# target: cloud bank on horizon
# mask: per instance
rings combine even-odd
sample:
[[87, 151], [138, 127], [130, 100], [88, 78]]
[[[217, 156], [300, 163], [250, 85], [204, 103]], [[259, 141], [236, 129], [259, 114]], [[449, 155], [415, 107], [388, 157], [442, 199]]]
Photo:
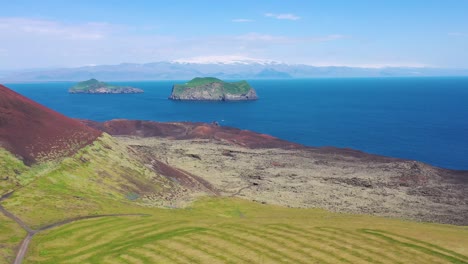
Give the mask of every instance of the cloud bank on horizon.
[[116, 5], [108, 1], [78, 1], [74, 3], [62, 3], [58, 1], [45, 1], [19, 0], [2, 4], [2, 14], [0, 18], [0, 70], [57, 67], [73, 67], [87, 65], [118, 64], [123, 62], [144, 63], [156, 61], [173, 61], [198, 63], [211, 62], [278, 62], [324, 66], [383, 67], [387, 66], [461, 68], [468, 68], [468, 17], [463, 10], [468, 10], [468, 1], [395, 1], [383, 3], [367, 0], [360, 0], [347, 3], [340, 1], [258, 1], [254, 3], [244, 0], [219, 5], [216, 1], [207, 0], [178, 4], [150, 1], [129, 2]]

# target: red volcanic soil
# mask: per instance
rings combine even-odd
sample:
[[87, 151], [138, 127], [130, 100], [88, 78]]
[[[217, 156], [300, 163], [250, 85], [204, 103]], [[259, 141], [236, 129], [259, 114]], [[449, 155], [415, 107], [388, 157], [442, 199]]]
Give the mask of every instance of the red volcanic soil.
[[74, 153], [81, 148], [93, 142], [102, 132], [89, 127], [76, 120], [67, 117], [43, 106], [11, 90], [4, 86], [0, 85], [0, 146], [5, 148], [18, 156], [22, 157], [26, 164], [30, 164], [38, 161], [47, 160], [70, 155]]
[[83, 123], [89, 126], [113, 135], [149, 137], [161, 137], [175, 139], [213, 139], [250, 148], [272, 148], [293, 149], [306, 148], [299, 144], [293, 143], [273, 137], [269, 135], [261, 134], [250, 131], [229, 127], [223, 127], [213, 124], [184, 122], [166, 123], [147, 121], [123, 120], [113, 120], [101, 123], [87, 120], [82, 120]]

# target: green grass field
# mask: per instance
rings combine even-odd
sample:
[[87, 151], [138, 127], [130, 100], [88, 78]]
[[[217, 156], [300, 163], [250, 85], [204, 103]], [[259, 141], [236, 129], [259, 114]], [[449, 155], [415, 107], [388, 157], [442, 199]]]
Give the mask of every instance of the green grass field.
[[24, 237], [26, 236], [26, 232], [22, 229], [12, 220], [6, 217], [0, 213], [0, 263], [9, 263], [13, 260], [12, 256], [14, 256], [16, 248]]
[[203, 198], [187, 209], [141, 209], [152, 216], [133, 216], [107, 217], [78, 221], [35, 235], [25, 263], [468, 263], [468, 231], [466, 227], [419, 223], [359, 215], [336, 214], [316, 209], [292, 209], [254, 203], [238, 199], [220, 198]]

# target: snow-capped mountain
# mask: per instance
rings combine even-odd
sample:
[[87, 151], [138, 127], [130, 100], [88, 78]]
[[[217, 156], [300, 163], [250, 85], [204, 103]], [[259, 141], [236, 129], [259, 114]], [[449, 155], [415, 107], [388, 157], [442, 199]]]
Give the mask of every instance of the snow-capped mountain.
[[468, 69], [419, 68], [401, 67], [366, 68], [338, 66], [314, 66], [298, 64], [288, 64], [280, 62], [239, 57], [204, 57], [141, 64], [131, 63], [124, 63], [116, 65], [97, 65], [72, 68], [65, 68], [38, 70], [29, 70], [0, 73], [0, 82], [48, 81], [76, 81], [93, 78], [109, 81], [142, 80], [185, 80], [203, 76], [209, 76], [224, 79], [276, 79], [299, 78], [340, 77], [400, 77], [423, 76], [468, 76]]

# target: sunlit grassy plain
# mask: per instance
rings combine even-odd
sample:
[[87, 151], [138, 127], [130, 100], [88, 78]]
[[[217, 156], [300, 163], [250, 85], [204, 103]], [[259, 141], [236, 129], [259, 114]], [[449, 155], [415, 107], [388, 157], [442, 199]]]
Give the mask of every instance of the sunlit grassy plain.
[[359, 215], [336, 214], [317, 209], [293, 209], [255, 203], [238, 199], [226, 198], [202, 198], [186, 209], [141, 209], [141, 213], [147, 213], [151, 216], [133, 216], [111, 217], [78, 221], [37, 235], [33, 240], [26, 263], [467, 263], [468, 230], [464, 227], [433, 224], [418, 223]]
[[[11, 176], [0, 187], [2, 194], [15, 190], [12, 196], [0, 203], [34, 229], [75, 217], [108, 214], [143, 214], [139, 216], [109, 216], [77, 221], [37, 233], [33, 238], [24, 262], [29, 263], [361, 263], [468, 263], [468, 227], [422, 223], [360, 215], [339, 214], [317, 209], [296, 209], [260, 204], [235, 198], [205, 197], [184, 208], [156, 208], [141, 199], [141, 194], [147, 192], [166, 192], [177, 186], [131, 158], [130, 151], [116, 142], [110, 136], [105, 135], [92, 145], [85, 148], [74, 156], [58, 162], [50, 162], [28, 168], [7, 152], [1, 152], [2, 174]], [[26, 234], [15, 222], [0, 214], [0, 263], [8, 263], [13, 260], [16, 248]]]

